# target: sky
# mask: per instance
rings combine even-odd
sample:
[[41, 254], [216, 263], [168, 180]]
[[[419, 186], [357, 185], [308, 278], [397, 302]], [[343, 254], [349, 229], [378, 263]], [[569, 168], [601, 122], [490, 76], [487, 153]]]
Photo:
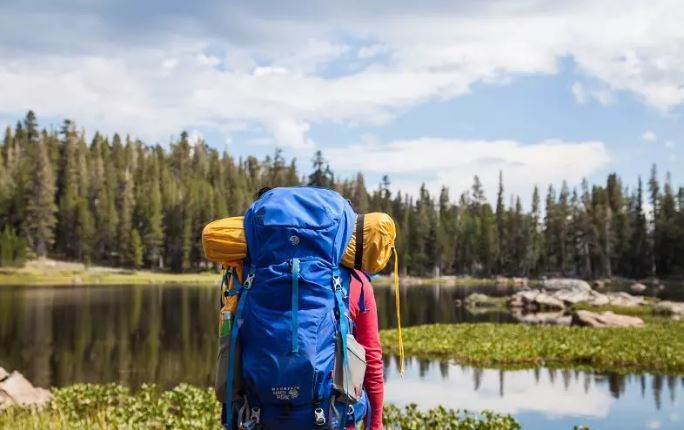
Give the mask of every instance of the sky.
[[678, 0], [604, 0], [388, 1], [207, 1], [153, 0], [142, 2], [115, 0], [0, 0], [0, 124], [13, 124], [33, 108], [42, 126], [56, 128], [67, 117], [89, 132], [127, 133], [149, 144], [167, 144], [185, 130], [216, 148], [240, 156], [273, 154], [276, 147], [297, 160], [302, 173], [308, 173], [312, 154], [320, 148], [339, 177], [351, 177], [362, 170], [371, 189], [387, 174], [394, 188], [415, 193], [423, 182], [435, 194], [446, 184], [454, 200], [479, 175], [490, 200], [495, 197], [499, 171], [503, 173], [507, 195], [518, 194], [528, 203], [533, 186], [559, 185], [565, 179], [572, 188], [584, 179], [601, 184], [608, 173], [617, 172], [630, 187], [656, 163], [662, 176], [671, 171], [674, 184], [684, 184], [684, 122], [684, 3]]

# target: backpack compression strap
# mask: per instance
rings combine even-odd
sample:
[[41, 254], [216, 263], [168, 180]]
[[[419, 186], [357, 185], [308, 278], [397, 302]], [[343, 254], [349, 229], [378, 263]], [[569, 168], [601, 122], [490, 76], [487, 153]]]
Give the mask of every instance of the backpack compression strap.
[[291, 298], [291, 310], [292, 350], [293, 354], [299, 352], [298, 332], [299, 326], [298, 318], [299, 304], [299, 284], [300, 262], [299, 258], [293, 258], [291, 262], [292, 289]]
[[[333, 287], [336, 301], [340, 335], [341, 339], [343, 356], [343, 373], [348, 371], [349, 364], [348, 363], [347, 336], [350, 332], [347, 312], [343, 294], [342, 282], [339, 268], [335, 268], [332, 275]], [[341, 417], [342, 422], [340, 428], [344, 429], [346, 427], [347, 419], [347, 415], [346, 411], [348, 406], [348, 400], [345, 404], [345, 410]], [[348, 383], [347, 378], [343, 378], [343, 384]], [[343, 388], [347, 390], [348, 386]]]
[[226, 376], [226, 384], [224, 400], [225, 400], [225, 419], [224, 428], [228, 430], [232, 430], [233, 420], [233, 410], [232, 406], [233, 400], [233, 391], [235, 364], [235, 351], [237, 340], [239, 325], [238, 321], [241, 317], [245, 302], [254, 279], [255, 266], [251, 265], [247, 276], [244, 283], [240, 284], [238, 279], [234, 277], [237, 287], [230, 291], [242, 292], [238, 305], [234, 321], [231, 331], [228, 368]]

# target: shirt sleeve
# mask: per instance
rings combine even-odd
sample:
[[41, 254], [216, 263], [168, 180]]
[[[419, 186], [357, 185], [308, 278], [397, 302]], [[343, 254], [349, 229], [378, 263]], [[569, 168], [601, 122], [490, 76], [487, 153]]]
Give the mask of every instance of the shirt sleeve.
[[[383, 430], [382, 416], [384, 397], [384, 382], [382, 350], [379, 338], [377, 309], [373, 289], [371, 283], [363, 273], [357, 272], [351, 275], [350, 292], [350, 317], [354, 322], [356, 339], [364, 348], [366, 352], [366, 360], [367, 364], [364, 382], [364, 387], [368, 396], [372, 413], [370, 430]], [[364, 303], [360, 303], [362, 299]]]

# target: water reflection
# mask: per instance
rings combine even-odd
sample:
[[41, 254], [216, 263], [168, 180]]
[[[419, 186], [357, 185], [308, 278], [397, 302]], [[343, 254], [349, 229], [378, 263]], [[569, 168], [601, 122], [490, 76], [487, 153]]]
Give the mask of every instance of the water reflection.
[[482, 410], [489, 409], [512, 414], [522, 421], [525, 429], [570, 428], [578, 424], [593, 424], [592, 428], [612, 429], [643, 428], [657, 420], [660, 429], [681, 429], [682, 398], [684, 394], [684, 378], [658, 375], [620, 375], [613, 373], [599, 373], [541, 368], [509, 371], [494, 369], [480, 369], [447, 362], [408, 359], [406, 374], [402, 380], [398, 375], [398, 364], [395, 358], [386, 358], [386, 400], [399, 404], [417, 403], [421, 407], [427, 408], [442, 405], [456, 409]]
[[[63, 386], [78, 382], [117, 382], [135, 387], [144, 382], [155, 382], [168, 388], [183, 382], [204, 386], [212, 385], [217, 329], [215, 313], [218, 299], [216, 289], [191, 286], [137, 286], [79, 287], [34, 287], [0, 288], [0, 365], [8, 369], [18, 369], [39, 386]], [[388, 358], [386, 362], [387, 400], [396, 403], [416, 402], [425, 407], [441, 404], [454, 408], [489, 409], [512, 413], [529, 429], [570, 428], [577, 424], [589, 424], [591, 428], [612, 429], [646, 428], [681, 429], [682, 398], [684, 394], [684, 378], [655, 375], [635, 375], [599, 374], [567, 370], [541, 369], [506, 371], [465, 367], [446, 362], [410, 360], [406, 377], [402, 380], [397, 377], [397, 359]], [[411, 287], [402, 289], [402, 321], [407, 325], [441, 322], [481, 321], [510, 322], [510, 316], [503, 312], [471, 313], [453, 303], [476, 291], [491, 295], [502, 295], [511, 292], [497, 287], [460, 288]], [[376, 288], [381, 327], [391, 327], [394, 321], [394, 301], [390, 288]]]
[[[218, 300], [216, 288], [190, 286], [117, 286], [79, 287], [4, 287], [0, 289], [0, 365], [12, 369], [19, 369], [40, 386], [63, 385], [75, 382], [115, 382], [136, 386], [143, 382], [155, 381], [167, 387], [182, 381], [202, 385], [211, 383], [217, 329], [215, 315]], [[471, 314], [453, 303], [473, 291], [464, 289], [420, 287], [403, 289], [402, 320], [406, 326], [437, 322], [483, 321], [503, 322], [512, 320], [507, 313]], [[376, 288], [381, 329], [394, 325], [394, 300], [390, 288]]]
[[[516, 290], [511, 287], [490, 285], [486, 286], [469, 287], [441, 286], [414, 286], [401, 289], [402, 310], [401, 315], [402, 323], [408, 326], [413, 325], [440, 323], [479, 322], [509, 323], [516, 322], [509, 312], [503, 310], [481, 309], [469, 309], [456, 305], [457, 300], [462, 302], [471, 293], [480, 293], [498, 297], [512, 294]], [[381, 328], [390, 328], [395, 326], [395, 306], [392, 288], [386, 287], [374, 287], [379, 314], [379, 320]]]

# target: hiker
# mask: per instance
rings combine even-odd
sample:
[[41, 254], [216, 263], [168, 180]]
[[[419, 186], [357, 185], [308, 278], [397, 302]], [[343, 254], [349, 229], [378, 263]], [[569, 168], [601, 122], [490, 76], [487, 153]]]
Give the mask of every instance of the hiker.
[[263, 189], [244, 217], [211, 222], [203, 231], [203, 243], [207, 257], [230, 268], [224, 275], [218, 362], [216, 393], [223, 406], [222, 422], [227, 429], [301, 430], [306, 429], [381, 429], [384, 391], [382, 353], [379, 339], [377, 310], [371, 282], [365, 272], [376, 273], [385, 267], [390, 255], [394, 253], [396, 275], [395, 226], [387, 214], [355, 214], [350, 203], [334, 191], [315, 187]]

